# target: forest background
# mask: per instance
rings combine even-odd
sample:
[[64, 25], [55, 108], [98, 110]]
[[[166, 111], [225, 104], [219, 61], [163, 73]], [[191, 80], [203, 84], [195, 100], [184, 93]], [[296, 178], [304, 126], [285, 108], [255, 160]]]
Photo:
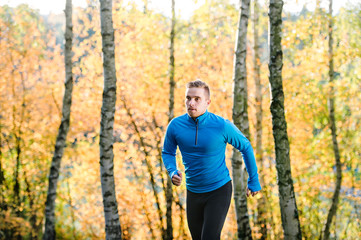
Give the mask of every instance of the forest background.
[[[0, 6], [0, 106], [1, 110], [0, 121], [0, 238], [10, 235], [26, 239], [36, 239], [42, 236], [49, 169], [61, 116], [61, 105], [64, 88], [65, 71], [64, 62], [64, 14], [40, 15], [39, 11], [23, 4], [16, 7]], [[165, 213], [165, 197], [163, 190], [166, 172], [161, 162], [160, 151], [168, 120], [169, 84], [169, 54], [170, 20], [167, 16], [144, 5], [120, 1], [113, 1], [113, 17], [115, 33], [117, 81], [117, 98], [114, 128], [114, 168], [119, 214], [124, 239], [141, 239], [160, 238], [162, 226], [165, 226], [165, 216], [160, 218], [150, 180], [151, 175], [155, 177], [161, 212]], [[304, 8], [297, 14], [283, 12], [283, 79], [292, 171], [302, 233], [305, 240], [318, 238], [325, 222], [335, 185], [335, 167], [328, 116], [328, 24], [327, 9], [317, 7], [313, 11]], [[99, 8], [98, 1], [88, 1], [86, 8], [78, 7], [73, 9], [73, 64], [74, 84], [70, 127], [61, 167], [56, 204], [56, 230], [58, 239], [104, 239], [104, 220], [99, 171], [99, 150], [100, 112], [102, 100], [103, 76]], [[331, 232], [331, 239], [361, 239], [361, 175], [360, 171], [361, 115], [361, 2], [356, 2], [342, 7], [334, 16], [334, 48], [336, 116], [343, 177], [339, 208]], [[234, 49], [239, 7], [229, 1], [209, 0], [200, 5], [187, 20], [177, 15], [175, 46], [175, 116], [184, 114], [184, 84], [198, 78], [207, 82], [211, 88], [213, 101], [208, 110], [232, 120], [232, 80]], [[282, 239], [283, 235], [279, 203], [270, 103], [270, 90], [268, 82], [268, 5], [262, 4], [260, 10], [260, 20], [261, 78], [263, 98], [263, 167], [259, 170], [265, 181], [263, 193], [267, 198], [267, 224], [269, 239]], [[175, 190], [173, 225], [175, 239], [190, 239], [185, 216], [185, 184]], [[252, 28], [249, 27], [247, 49], [248, 92], [251, 141], [254, 145], [255, 125], [255, 89], [252, 56]], [[233, 201], [222, 234], [222, 239], [236, 239], [237, 227]], [[251, 228], [256, 240], [260, 227], [256, 224], [258, 198], [248, 200]], [[231, 170], [230, 156], [232, 148], [227, 148], [227, 164]]]

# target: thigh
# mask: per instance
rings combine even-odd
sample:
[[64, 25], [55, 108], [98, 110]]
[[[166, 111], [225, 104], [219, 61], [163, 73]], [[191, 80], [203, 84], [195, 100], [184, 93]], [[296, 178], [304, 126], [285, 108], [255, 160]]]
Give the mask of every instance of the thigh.
[[204, 217], [204, 197], [202, 197], [202, 194], [198, 194], [187, 191], [186, 209], [188, 225], [193, 240], [201, 240], [202, 233], [202, 229]]
[[232, 184], [230, 181], [212, 194], [209, 198], [205, 206], [204, 211], [204, 218], [202, 234], [202, 239], [207, 240], [219, 240], [220, 238], [222, 229], [228, 212], [232, 195]]

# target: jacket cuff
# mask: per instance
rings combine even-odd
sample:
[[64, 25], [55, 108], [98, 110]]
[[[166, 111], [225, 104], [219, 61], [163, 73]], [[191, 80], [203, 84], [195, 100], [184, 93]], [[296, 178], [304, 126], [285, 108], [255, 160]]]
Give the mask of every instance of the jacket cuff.
[[173, 171], [170, 175], [171, 180], [173, 176], [178, 173], [178, 170]]
[[259, 182], [259, 181], [251, 183], [252, 182], [248, 181], [248, 190], [249, 188], [252, 192], [256, 192], [261, 190], [262, 188]]

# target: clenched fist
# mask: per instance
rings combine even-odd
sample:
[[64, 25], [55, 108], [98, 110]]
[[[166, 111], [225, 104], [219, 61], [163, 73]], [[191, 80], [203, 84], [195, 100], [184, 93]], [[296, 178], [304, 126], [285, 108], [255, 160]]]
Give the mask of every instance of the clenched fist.
[[177, 186], [180, 186], [182, 181], [182, 174], [179, 170], [177, 173], [173, 175], [172, 179], [172, 183]]

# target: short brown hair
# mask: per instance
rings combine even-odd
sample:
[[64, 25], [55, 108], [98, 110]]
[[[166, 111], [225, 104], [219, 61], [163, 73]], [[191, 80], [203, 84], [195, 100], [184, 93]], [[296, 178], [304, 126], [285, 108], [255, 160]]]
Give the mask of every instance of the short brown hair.
[[192, 81], [187, 83], [186, 87], [189, 88], [201, 88], [205, 89], [206, 92], [209, 98], [210, 98], [210, 90], [208, 84], [198, 79], [194, 81]]

